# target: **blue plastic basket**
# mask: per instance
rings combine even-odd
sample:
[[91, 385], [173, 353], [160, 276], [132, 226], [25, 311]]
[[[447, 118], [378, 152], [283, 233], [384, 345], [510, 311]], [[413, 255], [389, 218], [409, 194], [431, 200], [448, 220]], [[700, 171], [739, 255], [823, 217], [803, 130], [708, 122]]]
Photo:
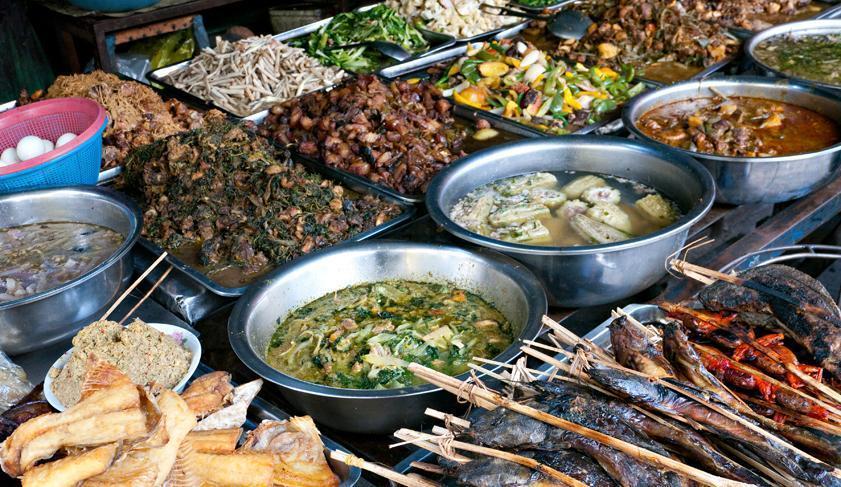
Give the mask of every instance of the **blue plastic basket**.
[[102, 134], [107, 125], [107, 113], [103, 107], [94, 101], [86, 98], [60, 98], [42, 101], [14, 109], [0, 114], [0, 151], [8, 147], [14, 147], [24, 135], [34, 135], [54, 141], [62, 134], [68, 132], [79, 134], [72, 141], [48, 153], [33, 159], [0, 168], [0, 194], [25, 190], [78, 185], [93, 185], [97, 183], [102, 159]]

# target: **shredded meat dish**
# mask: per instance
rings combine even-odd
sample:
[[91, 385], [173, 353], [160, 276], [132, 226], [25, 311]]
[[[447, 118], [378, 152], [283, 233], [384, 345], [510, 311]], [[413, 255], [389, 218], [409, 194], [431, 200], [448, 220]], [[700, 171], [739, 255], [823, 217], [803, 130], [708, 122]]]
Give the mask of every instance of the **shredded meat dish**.
[[327, 164], [366, 178], [404, 194], [416, 194], [424, 192], [431, 178], [440, 170], [464, 154], [461, 147], [467, 133], [455, 126], [451, 103], [445, 99], [437, 88], [425, 81], [413, 84], [405, 81], [384, 82], [374, 76], [365, 75], [345, 81], [333, 90], [313, 93], [275, 105], [259, 130], [259, 134], [283, 144], [297, 144], [297, 150], [305, 156], [319, 157]]
[[182, 248], [197, 248], [197, 263], [213, 279], [214, 273], [230, 268], [240, 269], [242, 283], [254, 280], [255, 275], [295, 257], [348, 239], [392, 219], [402, 211], [399, 206], [370, 195], [360, 195], [306, 170], [303, 166], [291, 163], [287, 152], [274, 149], [274, 145], [218, 115], [206, 120], [206, 128], [167, 138], [133, 152], [126, 161], [126, 190], [136, 192], [145, 210], [143, 235], [162, 247], [179, 254]]

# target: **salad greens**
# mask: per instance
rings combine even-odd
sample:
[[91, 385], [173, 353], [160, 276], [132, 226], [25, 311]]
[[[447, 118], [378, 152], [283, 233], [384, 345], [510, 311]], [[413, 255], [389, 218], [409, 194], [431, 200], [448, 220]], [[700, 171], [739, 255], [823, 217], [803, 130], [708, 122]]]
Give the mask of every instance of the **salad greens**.
[[410, 52], [422, 52], [428, 48], [428, 43], [419, 30], [390, 8], [382, 4], [365, 11], [357, 11], [338, 14], [326, 25], [306, 38], [302, 45], [310, 55], [326, 64], [335, 65], [354, 73], [367, 73], [375, 70], [387, 63], [387, 58], [375, 50], [362, 46], [354, 48], [329, 50], [328, 47], [345, 45], [374, 40], [394, 42]]

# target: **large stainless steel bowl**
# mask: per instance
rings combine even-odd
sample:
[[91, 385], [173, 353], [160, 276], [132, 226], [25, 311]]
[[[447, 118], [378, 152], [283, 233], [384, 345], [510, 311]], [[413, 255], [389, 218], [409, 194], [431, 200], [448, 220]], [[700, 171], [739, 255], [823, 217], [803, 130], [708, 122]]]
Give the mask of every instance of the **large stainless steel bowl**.
[[834, 91], [836, 95], [841, 89], [841, 85], [835, 85], [803, 78], [791, 75], [770, 66], [759, 60], [755, 54], [756, 48], [763, 42], [774, 37], [783, 36], [791, 36], [796, 37], [812, 35], [841, 34], [841, 19], [828, 19], [826, 20], [811, 20], [782, 24], [760, 32], [751, 37], [744, 47], [745, 52], [749, 59], [765, 74], [776, 77], [787, 78], [810, 85]]
[[[679, 152], [695, 158], [705, 165], [714, 177], [717, 189], [717, 201], [732, 204], [765, 203], [783, 202], [805, 196], [837, 175], [841, 164], [841, 142], [822, 150], [808, 153], [775, 157], [730, 157], [699, 153], [675, 148]], [[685, 82], [642, 94], [632, 100], [623, 111], [623, 124], [638, 138], [653, 142], [663, 147], [669, 146], [650, 139], [637, 127], [636, 122], [647, 112], [659, 106], [681, 100], [715, 95], [757, 97], [782, 101], [813, 110], [841, 124], [841, 101], [826, 93], [804, 84], [788, 80], [764, 77], [736, 76]]]
[[[268, 365], [264, 359], [269, 342], [279, 323], [297, 308], [325, 295], [350, 286], [390, 279], [401, 279], [428, 282], [448, 282], [481, 296], [503, 313], [513, 325], [519, 338], [530, 339], [538, 335], [542, 315], [547, 311], [546, 295], [534, 275], [517, 262], [497, 253], [481, 249], [475, 252], [453, 247], [427, 244], [385, 241], [369, 241], [328, 249], [294, 261], [269, 275], [262, 284], [253, 287], [237, 302], [229, 319], [228, 329], [230, 342], [237, 356], [258, 375], [280, 386], [284, 396], [293, 406], [310, 415], [318, 422], [335, 429], [359, 433], [391, 433], [400, 427], [420, 424], [426, 407], [439, 407], [452, 401], [453, 396], [430, 385], [388, 390], [361, 390], [330, 387], [296, 379]], [[520, 344], [516, 342], [495, 359], [505, 363], [517, 355]]]
[[133, 271], [130, 250], [138, 238], [141, 227], [141, 211], [135, 204], [114, 191], [95, 187], [73, 187], [0, 195], [0, 228], [44, 222], [75, 222], [101, 225], [122, 234], [126, 239], [111, 257], [87, 273], [53, 289], [17, 300], [0, 303], [0, 349], [12, 355], [27, 352], [48, 346], [69, 337], [98, 317], [119, 294], [124, 283], [131, 278]]
[[[664, 259], [683, 246], [691, 225], [698, 221], [712, 206], [715, 191], [712, 177], [700, 164], [689, 157], [652, 144], [616, 137], [582, 136], [530, 139], [493, 147], [473, 154], [442, 171], [431, 183], [427, 191], [426, 202], [430, 216], [447, 231], [464, 240], [506, 253], [527, 265], [544, 284], [552, 304], [568, 307], [592, 306], [617, 301], [641, 291], [652, 285], [665, 274]], [[568, 170], [585, 171], [624, 177], [640, 182], [656, 189], [679, 205], [684, 215], [673, 224], [661, 230], [644, 236], [613, 244], [571, 247], [552, 247], [517, 244], [492, 239], [465, 229], [451, 220], [449, 214], [455, 203], [475, 188], [500, 179], [538, 171], [563, 171]]]

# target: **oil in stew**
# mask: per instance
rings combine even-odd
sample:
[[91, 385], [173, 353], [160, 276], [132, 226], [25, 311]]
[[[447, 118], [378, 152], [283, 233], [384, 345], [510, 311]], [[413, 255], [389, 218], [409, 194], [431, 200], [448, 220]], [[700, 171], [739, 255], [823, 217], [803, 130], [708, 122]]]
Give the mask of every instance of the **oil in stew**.
[[772, 68], [789, 75], [813, 81], [830, 84], [841, 85], [841, 34], [823, 34], [796, 36], [786, 35], [776, 36], [762, 42], [756, 47], [754, 54], [758, 60]]
[[322, 297], [294, 311], [279, 324], [266, 350], [266, 361], [273, 367], [298, 379], [339, 388], [364, 389], [390, 389], [423, 384], [407, 368], [409, 363], [416, 362], [453, 376], [467, 371], [472, 357], [494, 358], [514, 341], [513, 329], [505, 316], [479, 296], [447, 284], [392, 280], [349, 287]]
[[767, 157], [791, 155], [818, 151], [838, 143], [841, 138], [841, 130], [836, 122], [817, 112], [788, 103], [763, 98], [731, 96], [727, 97], [716, 96], [681, 100], [660, 106], [646, 113], [637, 121], [637, 125], [644, 134], [660, 142], [695, 152], [725, 156], [746, 157]]

